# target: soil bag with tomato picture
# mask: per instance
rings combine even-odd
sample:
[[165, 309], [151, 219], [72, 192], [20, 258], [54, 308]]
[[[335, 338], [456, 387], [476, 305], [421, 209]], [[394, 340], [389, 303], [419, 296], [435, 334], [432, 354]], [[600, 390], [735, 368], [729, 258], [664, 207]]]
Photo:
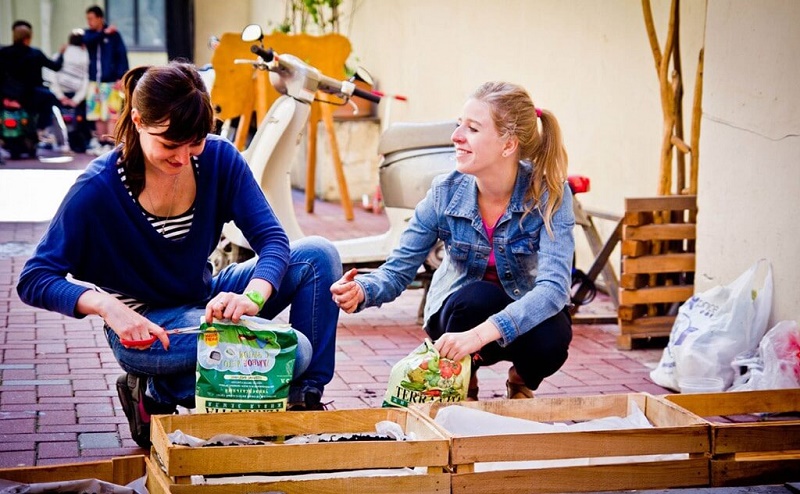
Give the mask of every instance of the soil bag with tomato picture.
[[470, 355], [458, 362], [441, 357], [430, 340], [426, 339], [421, 345], [393, 366], [384, 398], [383, 407], [404, 407], [412, 403], [439, 402], [457, 402], [466, 399], [470, 376]]

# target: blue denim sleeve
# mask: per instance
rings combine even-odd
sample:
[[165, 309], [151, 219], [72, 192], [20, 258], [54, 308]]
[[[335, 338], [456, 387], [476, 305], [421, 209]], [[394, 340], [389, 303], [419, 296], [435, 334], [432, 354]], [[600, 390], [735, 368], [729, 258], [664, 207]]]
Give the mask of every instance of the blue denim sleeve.
[[554, 213], [552, 220], [552, 238], [542, 225], [538, 255], [537, 276], [533, 289], [501, 311], [488, 319], [500, 330], [502, 337], [501, 346], [507, 346], [520, 335], [534, 328], [563, 309], [570, 301], [571, 274], [574, 249], [574, 230], [575, 223], [571, 190], [565, 183], [565, 191], [561, 205]]
[[425, 197], [417, 206], [407, 228], [400, 237], [399, 246], [393, 250], [386, 262], [373, 272], [356, 277], [356, 281], [361, 287], [365, 295], [365, 300], [358, 306], [357, 311], [372, 306], [378, 307], [397, 298], [414, 279], [419, 268], [438, 239], [438, 227], [435, 199], [436, 179]]

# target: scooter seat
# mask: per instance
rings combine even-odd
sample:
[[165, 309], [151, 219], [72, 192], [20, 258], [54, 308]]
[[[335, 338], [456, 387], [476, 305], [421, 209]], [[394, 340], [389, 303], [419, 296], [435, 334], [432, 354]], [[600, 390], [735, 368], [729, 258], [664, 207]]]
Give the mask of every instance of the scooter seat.
[[456, 121], [445, 121], [430, 123], [394, 123], [381, 136], [378, 147], [378, 153], [385, 156], [396, 151], [431, 147], [452, 146], [451, 136], [456, 126]]

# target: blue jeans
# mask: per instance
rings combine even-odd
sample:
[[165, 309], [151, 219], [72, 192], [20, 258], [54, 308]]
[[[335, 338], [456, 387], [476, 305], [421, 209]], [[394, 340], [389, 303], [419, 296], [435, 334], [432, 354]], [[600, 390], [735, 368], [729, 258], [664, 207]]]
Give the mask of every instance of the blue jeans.
[[[303, 402], [303, 397], [308, 388], [314, 388], [321, 393], [333, 377], [335, 358], [335, 339], [339, 310], [331, 298], [328, 288], [343, 275], [341, 262], [335, 247], [323, 237], [308, 237], [292, 242], [289, 266], [278, 290], [267, 301], [259, 316], [271, 320], [290, 305], [289, 323], [298, 333], [298, 345], [294, 379], [290, 386], [289, 403]], [[128, 349], [121, 344], [116, 333], [106, 327], [106, 335], [110, 346], [121, 367], [127, 372], [148, 377], [149, 393], [157, 403], [177, 404], [190, 408], [194, 407], [197, 352], [197, 334], [170, 335], [170, 346], [167, 352], [158, 340], [147, 350]], [[196, 305], [156, 309], [143, 309], [142, 314], [154, 323], [166, 328], [177, 328], [198, 325], [204, 315], [206, 301]], [[251, 259], [243, 263], [231, 265], [222, 270], [211, 282], [212, 291], [210, 298], [223, 291], [242, 293], [249, 282], [255, 267], [256, 259]]]
[[[522, 334], [504, 348], [497, 341], [490, 342], [473, 355], [474, 368], [492, 365], [500, 361], [511, 361], [528, 388], [536, 390], [544, 379], [558, 371], [567, 360], [569, 347], [572, 337], [571, 316], [566, 308], [532, 328], [522, 328]], [[431, 339], [436, 340], [447, 332], [462, 332], [470, 330], [496, 313], [503, 310], [513, 301], [498, 284], [486, 281], [478, 281], [463, 287], [448, 297], [439, 311], [430, 318], [427, 332]]]

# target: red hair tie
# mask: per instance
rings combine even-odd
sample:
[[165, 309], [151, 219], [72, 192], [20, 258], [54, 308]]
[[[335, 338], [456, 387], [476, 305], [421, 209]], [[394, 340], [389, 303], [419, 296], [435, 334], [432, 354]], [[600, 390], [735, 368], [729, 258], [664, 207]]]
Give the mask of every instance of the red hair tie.
[[539, 108], [535, 108], [535, 111], [537, 118], [541, 118], [542, 114], [542, 110]]

